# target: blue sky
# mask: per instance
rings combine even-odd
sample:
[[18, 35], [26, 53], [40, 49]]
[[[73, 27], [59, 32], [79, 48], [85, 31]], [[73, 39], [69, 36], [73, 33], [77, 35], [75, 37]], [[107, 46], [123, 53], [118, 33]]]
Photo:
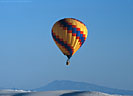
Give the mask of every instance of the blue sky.
[[[133, 0], [0, 0], [0, 87], [10, 88], [14, 87], [24, 89], [30, 89], [37, 88], [46, 84], [54, 80], [66, 80], [81, 81], [101, 85], [114, 88], [125, 89], [133, 90], [133, 75], [132, 77], [133, 69], [133, 5]], [[57, 47], [54, 42], [51, 35], [51, 29], [54, 23], [59, 20], [66, 17], [70, 17], [78, 19], [85, 23], [87, 27], [89, 32], [87, 40], [84, 44], [70, 60], [71, 64], [70, 66], [65, 66], [66, 58]]]

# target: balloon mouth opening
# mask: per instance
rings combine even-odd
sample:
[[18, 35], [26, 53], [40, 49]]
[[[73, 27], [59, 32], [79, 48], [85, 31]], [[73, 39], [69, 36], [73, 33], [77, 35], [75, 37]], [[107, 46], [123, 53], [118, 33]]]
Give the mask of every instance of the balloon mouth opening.
[[72, 55], [67, 55], [67, 58], [70, 59]]

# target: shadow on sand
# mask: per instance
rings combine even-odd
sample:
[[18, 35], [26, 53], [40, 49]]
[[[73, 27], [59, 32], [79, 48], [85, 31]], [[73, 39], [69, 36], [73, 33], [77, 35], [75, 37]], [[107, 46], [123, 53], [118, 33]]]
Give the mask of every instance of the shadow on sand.
[[81, 91], [83, 92], [76, 92], [66, 93], [59, 96], [74, 96], [81, 95], [83, 93], [88, 93], [85, 91]]

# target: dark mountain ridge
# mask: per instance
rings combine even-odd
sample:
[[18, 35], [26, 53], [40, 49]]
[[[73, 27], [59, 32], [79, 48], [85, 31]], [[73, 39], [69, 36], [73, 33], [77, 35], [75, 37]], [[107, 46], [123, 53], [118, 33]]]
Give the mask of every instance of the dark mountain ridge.
[[101, 86], [93, 84], [82, 82], [78, 82], [66, 80], [56, 80], [50, 83], [45, 86], [44, 86], [33, 90], [36, 91], [49, 91], [64, 90], [74, 90], [89, 91], [93, 91], [102, 92], [110, 94], [114, 94], [125, 95], [133, 95], [133, 91], [131, 90], [126, 90], [111, 88]]

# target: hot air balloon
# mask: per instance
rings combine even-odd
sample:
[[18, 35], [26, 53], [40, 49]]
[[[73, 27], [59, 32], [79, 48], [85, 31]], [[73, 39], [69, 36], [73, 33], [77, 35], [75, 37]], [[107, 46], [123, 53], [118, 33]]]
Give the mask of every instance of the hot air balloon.
[[62, 52], [62, 53], [68, 57], [66, 64], [67, 65], [69, 65], [69, 63], [70, 65], [69, 60], [76, 51], [82, 46], [85, 41], [87, 37], [88, 32], [86, 27], [85, 24], [78, 20], [73, 18], [65, 18], [63, 19], [62, 19], [58, 21], [53, 25], [52, 30], [52, 36], [56, 44]]

